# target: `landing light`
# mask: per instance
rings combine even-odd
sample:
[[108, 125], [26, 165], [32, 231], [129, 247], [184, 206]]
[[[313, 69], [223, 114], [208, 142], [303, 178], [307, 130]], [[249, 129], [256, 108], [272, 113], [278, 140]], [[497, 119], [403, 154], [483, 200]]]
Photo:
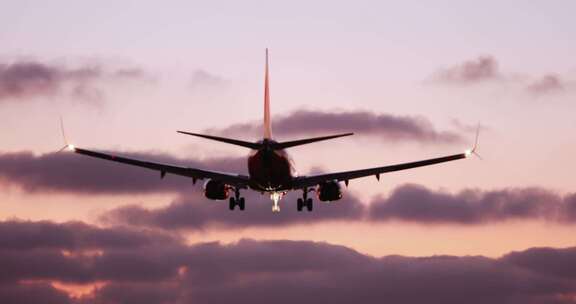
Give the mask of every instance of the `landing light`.
[[75, 151], [75, 146], [71, 144], [70, 144], [68, 145], [67, 146], [68, 150], [71, 151]]
[[472, 155], [473, 151], [469, 149], [464, 152], [466, 157], [468, 157]]

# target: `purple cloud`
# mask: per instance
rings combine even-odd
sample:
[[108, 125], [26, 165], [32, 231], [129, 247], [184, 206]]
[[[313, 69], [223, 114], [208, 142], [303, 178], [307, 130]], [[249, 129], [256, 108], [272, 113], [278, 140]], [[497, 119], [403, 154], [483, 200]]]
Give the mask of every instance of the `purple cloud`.
[[7, 101], [23, 101], [38, 97], [51, 97], [63, 95], [75, 97], [90, 101], [99, 101], [102, 95], [99, 85], [105, 81], [112, 81], [138, 79], [142, 79], [146, 76], [141, 69], [118, 69], [110, 70], [98, 65], [83, 66], [75, 68], [70, 68], [65, 66], [37, 61], [19, 61], [11, 63], [0, 63], [0, 102]]
[[243, 194], [246, 198], [246, 211], [229, 212], [227, 202], [217, 201], [207, 201], [200, 192], [182, 194], [179, 198], [172, 202], [168, 206], [154, 209], [149, 209], [134, 205], [124, 206], [105, 213], [101, 216], [101, 220], [106, 223], [167, 229], [188, 230], [201, 230], [211, 228], [227, 229], [266, 226], [282, 226], [300, 224], [310, 224], [322, 221], [338, 220], [343, 221], [356, 221], [364, 219], [365, 206], [354, 196], [350, 193], [346, 193], [341, 201], [326, 203], [316, 201], [314, 212], [296, 212], [296, 198], [302, 194], [298, 192], [291, 192], [281, 202], [282, 212], [271, 216], [271, 201], [268, 196], [244, 190]]
[[[114, 242], [100, 242], [97, 255], [82, 254], [83, 250], [95, 248], [89, 237], [80, 237], [75, 249], [67, 254], [62, 253], [67, 247], [37, 245], [26, 230], [9, 221], [0, 225], [0, 235], [13, 235], [33, 243], [26, 246], [6, 244], [0, 244], [0, 300], [4, 303], [156, 303], [227, 303], [240, 299], [244, 302], [273, 301], [280, 304], [310, 301], [344, 303], [359, 301], [363, 303], [423, 303], [432, 300], [443, 303], [570, 303], [566, 299], [576, 292], [576, 268], [556, 266], [576, 264], [576, 249], [537, 248], [509, 254], [501, 258], [442, 256], [421, 257], [387, 256], [379, 258], [363, 254], [347, 247], [315, 242], [282, 240], [270, 241], [242, 240], [234, 244], [204, 243], [186, 245], [175, 237], [173, 242], [150, 242], [144, 249], [139, 245], [118, 247]], [[82, 283], [107, 282], [92, 293], [75, 299], [50, 285], [51, 281], [77, 284]], [[99, 234], [103, 228], [81, 224], [85, 227], [80, 234]], [[49, 239], [55, 235], [52, 230], [41, 230], [37, 236]], [[143, 233], [145, 238], [156, 239], [149, 231], [133, 230], [132, 233]], [[76, 228], [67, 224], [43, 223], [58, 226], [64, 230]], [[17, 223], [17, 225], [31, 225], [30, 230], [36, 230], [36, 222]], [[112, 234], [119, 228], [105, 228]]]
[[481, 56], [473, 60], [466, 61], [458, 65], [439, 71], [433, 77], [434, 81], [445, 83], [464, 84], [473, 84], [501, 78], [497, 61], [494, 57], [487, 55]]
[[562, 197], [554, 192], [538, 188], [528, 188], [508, 189], [493, 191], [465, 190], [456, 194], [431, 190], [419, 185], [404, 185], [394, 190], [389, 197], [375, 199], [371, 204], [369, 210], [369, 216], [372, 220], [381, 221], [394, 219], [406, 221], [425, 223], [440, 223], [473, 224], [510, 220], [544, 219], [551, 221], [565, 222], [571, 220], [565, 211], [574, 209], [571, 196]]
[[[386, 141], [411, 141], [429, 143], [456, 143], [462, 141], [461, 135], [452, 131], [437, 131], [429, 120], [423, 117], [409, 116], [398, 116], [387, 114], [379, 114], [367, 111], [332, 112], [305, 110], [298, 110], [287, 115], [275, 117], [273, 121], [273, 130], [275, 135], [288, 138], [350, 132], [355, 132], [357, 136], [367, 136], [376, 137]], [[207, 129], [206, 133], [218, 134], [228, 136], [244, 137], [248, 134], [255, 136], [259, 136], [261, 132], [261, 121], [234, 124], [222, 129]]]
[[560, 78], [560, 76], [551, 74], [550, 75], [546, 75], [530, 84], [526, 88], [527, 91], [533, 94], [538, 95], [550, 94], [551, 93], [564, 91], [566, 87], [565, 81]]
[[[38, 156], [28, 152], [0, 153], [0, 181], [5, 184], [18, 186], [29, 192], [66, 192], [83, 194], [104, 194], [178, 192], [193, 187], [191, 179], [168, 175], [164, 179], [160, 179], [160, 172], [89, 158], [72, 153], [49, 153]], [[216, 170], [225, 172], [229, 171], [243, 174], [247, 170], [244, 158], [188, 159], [180, 159], [168, 155], [148, 153], [126, 153], [125, 155], [133, 158], [171, 164]]]

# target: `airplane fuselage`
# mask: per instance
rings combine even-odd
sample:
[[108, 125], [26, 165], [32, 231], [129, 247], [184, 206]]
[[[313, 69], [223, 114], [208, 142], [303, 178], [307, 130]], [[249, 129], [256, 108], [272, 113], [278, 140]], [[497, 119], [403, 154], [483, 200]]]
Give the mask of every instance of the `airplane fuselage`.
[[289, 189], [293, 178], [293, 167], [291, 159], [285, 151], [281, 149], [273, 149], [269, 146], [275, 143], [274, 141], [265, 139], [261, 142], [264, 144], [262, 148], [257, 150], [253, 150], [248, 159], [248, 168], [251, 182], [250, 187], [255, 190], [263, 192], [270, 192]]

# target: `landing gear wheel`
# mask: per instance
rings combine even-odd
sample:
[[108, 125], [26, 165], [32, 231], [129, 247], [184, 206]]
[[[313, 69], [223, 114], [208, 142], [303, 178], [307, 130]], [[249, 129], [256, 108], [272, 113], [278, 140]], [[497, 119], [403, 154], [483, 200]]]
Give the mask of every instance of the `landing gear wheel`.
[[239, 209], [243, 211], [245, 208], [245, 200], [242, 196], [242, 198], [240, 198], [238, 203]]
[[301, 212], [303, 208], [304, 204], [303, 200], [300, 198], [298, 199], [297, 200], [297, 211]]
[[235, 198], [230, 198], [229, 201], [229, 210], [234, 210], [236, 205], [236, 201]]
[[311, 199], [306, 199], [306, 206], [308, 211], [311, 212], [313, 209], [313, 200]]

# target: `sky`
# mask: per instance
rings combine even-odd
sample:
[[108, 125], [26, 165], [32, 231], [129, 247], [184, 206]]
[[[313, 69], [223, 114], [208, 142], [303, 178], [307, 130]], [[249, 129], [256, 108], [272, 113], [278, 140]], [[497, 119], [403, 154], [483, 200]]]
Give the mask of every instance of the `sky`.
[[[576, 61], [576, 26], [574, 1], [340, 1], [70, 1], [0, 1], [0, 255], [0, 303], [221, 303], [233, 300], [287, 302], [317, 300], [339, 302], [450, 303], [576, 303], [576, 245], [572, 234], [576, 223], [576, 136]], [[204, 199], [201, 183], [168, 174], [162, 181], [158, 173], [57, 151], [66, 144], [60, 132], [60, 116], [65, 121], [66, 139], [79, 147], [212, 170], [246, 173], [246, 149], [177, 134], [176, 130], [207, 133], [254, 141], [261, 138], [265, 47], [270, 49], [272, 119], [275, 138], [285, 140], [352, 131], [356, 135], [288, 150], [300, 175], [373, 167], [459, 153], [473, 145], [477, 124], [481, 127], [478, 153], [482, 156], [429, 167], [351, 181], [342, 200], [328, 204], [316, 202], [314, 213], [296, 213], [297, 192], [281, 200], [281, 214], [271, 214], [271, 202], [264, 196], [246, 192], [246, 212], [230, 212], [226, 202]]]

